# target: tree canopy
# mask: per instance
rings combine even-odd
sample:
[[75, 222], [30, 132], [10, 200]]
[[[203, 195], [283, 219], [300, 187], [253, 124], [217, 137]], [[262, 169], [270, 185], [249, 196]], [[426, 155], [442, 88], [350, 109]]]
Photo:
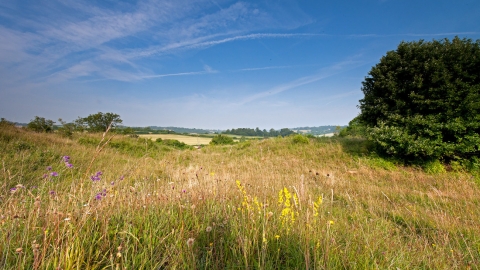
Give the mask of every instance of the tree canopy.
[[109, 112], [105, 113], [99, 112], [98, 113], [89, 115], [89, 116], [82, 118], [78, 118], [75, 122], [77, 126], [80, 126], [92, 132], [102, 132], [106, 131], [108, 127], [114, 128], [123, 122], [119, 115]]
[[54, 124], [55, 122], [51, 120], [45, 119], [44, 117], [34, 116], [36, 117], [27, 124], [27, 128], [36, 132], [44, 132], [48, 133], [49, 132], [53, 132]]
[[427, 42], [423, 40], [412, 42], [402, 42], [395, 51], [389, 51], [371, 71], [362, 83], [362, 90], [365, 96], [360, 102], [361, 113], [357, 119], [367, 126], [369, 137], [386, 153], [407, 159], [431, 159], [479, 156], [480, 148], [480, 40], [462, 39], [456, 37], [452, 40], [446, 39]]

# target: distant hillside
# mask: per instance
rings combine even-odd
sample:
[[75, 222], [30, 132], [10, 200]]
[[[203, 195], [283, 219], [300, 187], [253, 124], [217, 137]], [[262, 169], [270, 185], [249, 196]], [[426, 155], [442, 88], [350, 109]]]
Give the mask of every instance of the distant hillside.
[[222, 131], [223, 130], [203, 129], [190, 128], [176, 127], [170, 127], [172, 126], [167, 127], [153, 126], [149, 126], [150, 129], [155, 130], [168, 130], [173, 131], [177, 133], [195, 133], [202, 134], [209, 133], [213, 133], [217, 132], [218, 133]]
[[[327, 125], [329, 126], [308, 127], [303, 127], [289, 128], [292, 130], [298, 133], [308, 134], [317, 135], [321, 135], [335, 132], [337, 126], [331, 125]], [[340, 126], [340, 128], [344, 128], [347, 126]]]

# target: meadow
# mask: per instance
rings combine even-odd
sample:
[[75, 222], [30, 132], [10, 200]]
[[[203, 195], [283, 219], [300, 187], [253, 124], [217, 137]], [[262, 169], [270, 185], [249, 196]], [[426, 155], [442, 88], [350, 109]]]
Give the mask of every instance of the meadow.
[[249, 141], [227, 146], [209, 146], [198, 149], [179, 150], [156, 144], [152, 141], [107, 134], [75, 134], [69, 139], [56, 134], [35, 133], [4, 124], [0, 129], [1, 184], [0, 195], [0, 268], [5, 269], [477, 269], [480, 264], [480, 190], [478, 177], [459, 169], [450, 168], [444, 173], [428, 173], [418, 167], [405, 167], [371, 154], [367, 142], [357, 138], [306, 138], [300, 141], [298, 136]]

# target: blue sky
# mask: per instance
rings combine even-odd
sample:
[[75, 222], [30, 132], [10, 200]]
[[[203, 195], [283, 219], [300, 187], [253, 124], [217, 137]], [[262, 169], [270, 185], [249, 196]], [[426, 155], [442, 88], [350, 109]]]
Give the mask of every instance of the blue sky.
[[361, 83], [370, 70], [388, 50], [394, 50], [401, 41], [429, 40], [455, 37], [480, 39], [480, 1], [404, 0], [338, 1], [299, 0], [295, 1], [165, 0], [159, 1], [65, 0], [0, 1], [0, 116], [12, 121], [28, 122], [36, 115], [57, 121], [58, 117], [68, 121], [101, 111], [118, 113], [128, 126], [170, 126], [221, 129], [247, 127], [274, 128], [346, 124], [359, 113], [358, 100], [362, 98]]

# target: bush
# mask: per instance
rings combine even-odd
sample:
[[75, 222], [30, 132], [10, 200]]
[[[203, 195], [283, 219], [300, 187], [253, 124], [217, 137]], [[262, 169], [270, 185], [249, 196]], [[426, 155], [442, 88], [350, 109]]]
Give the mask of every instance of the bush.
[[218, 135], [214, 136], [210, 142], [211, 145], [225, 145], [234, 144], [234, 140], [231, 137], [223, 135], [219, 134], [221, 135]]
[[33, 131], [38, 132], [44, 132], [46, 133], [53, 132], [53, 126], [55, 122], [54, 121], [43, 118], [44, 117], [35, 116], [35, 119], [32, 120], [28, 123], [27, 128]]
[[162, 143], [162, 144], [173, 147], [179, 149], [186, 149], [190, 148], [190, 146], [184, 143], [177, 140], [171, 139], [166, 139], [160, 142]]
[[298, 134], [292, 137], [292, 142], [295, 144], [307, 144], [309, 143], [309, 139], [306, 137], [302, 135]]
[[456, 37], [452, 41], [446, 40], [427, 42], [402, 42], [395, 51], [388, 52], [370, 72], [363, 83], [362, 91], [366, 95], [360, 102], [361, 113], [358, 120], [367, 126], [368, 138], [373, 141], [382, 152], [410, 161], [417, 160], [426, 161], [444, 159], [448, 160], [457, 157], [468, 159], [474, 156], [480, 156], [480, 72], [480, 41], [473, 42], [468, 39], [460, 39]]

